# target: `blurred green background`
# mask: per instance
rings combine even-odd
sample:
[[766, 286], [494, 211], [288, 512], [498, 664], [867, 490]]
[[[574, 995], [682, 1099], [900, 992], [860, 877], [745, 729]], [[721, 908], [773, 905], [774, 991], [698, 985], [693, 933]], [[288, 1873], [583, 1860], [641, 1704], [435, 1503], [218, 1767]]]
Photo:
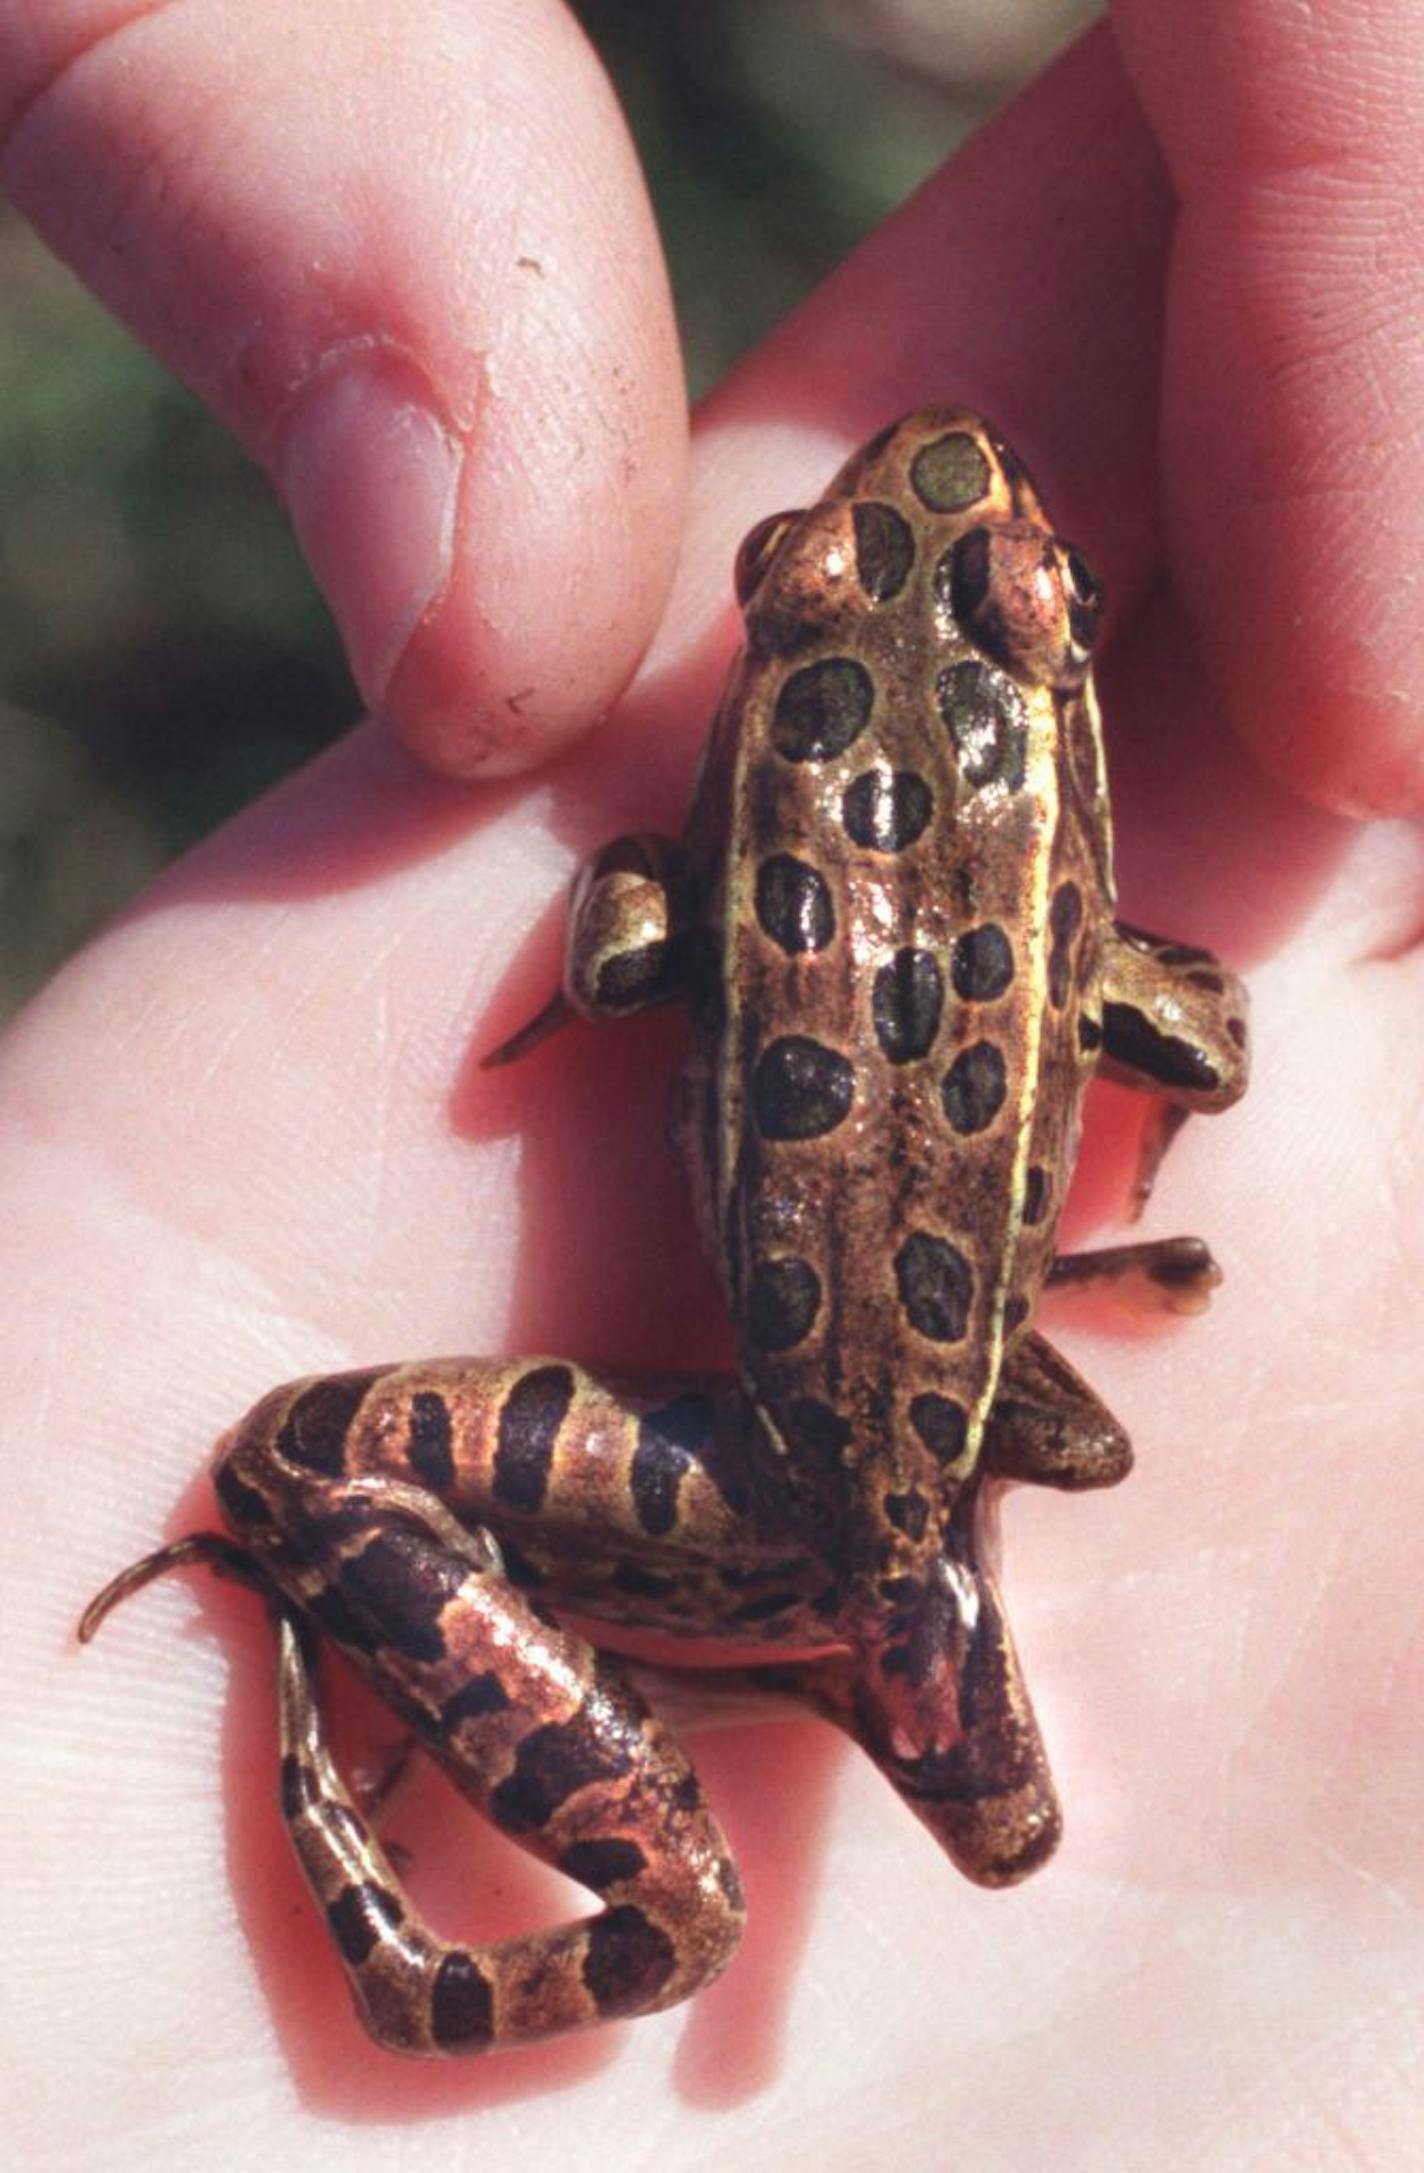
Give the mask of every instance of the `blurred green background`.
[[[115, 326], [7, 208], [0, 208], [0, 1017], [14, 1009], [82, 939], [168, 859], [342, 730], [357, 711], [339, 645], [276, 507], [255, 470], [187, 395]], [[658, 7], [641, 0], [590, 0], [576, 9], [614, 77], [640, 148], [670, 258], [693, 396], [706, 389], [1093, 11], [1092, 0], [718, 0]]]

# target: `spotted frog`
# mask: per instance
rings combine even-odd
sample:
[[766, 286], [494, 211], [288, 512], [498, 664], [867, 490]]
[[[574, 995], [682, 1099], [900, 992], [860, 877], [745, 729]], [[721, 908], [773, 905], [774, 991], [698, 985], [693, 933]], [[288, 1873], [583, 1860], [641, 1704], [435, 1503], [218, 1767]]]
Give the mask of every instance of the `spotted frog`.
[[[601, 1021], [681, 998], [692, 1022], [671, 1128], [737, 1336], [737, 1376], [614, 1377], [559, 1360], [434, 1360], [307, 1379], [271, 1392], [219, 1443], [215, 1487], [230, 1536], [199, 1532], [131, 1567], [89, 1607], [85, 1638], [116, 1600], [169, 1567], [199, 1559], [255, 1584], [271, 1601], [278, 1638], [282, 1813], [369, 2032], [401, 2053], [462, 2054], [668, 2006], [710, 1982], [732, 1955], [745, 1915], [736, 1866], [686, 1757], [620, 1669], [561, 1615], [746, 1646], [765, 1680], [848, 1730], [963, 1871], [990, 1886], [1017, 1880], [1053, 1850], [1060, 1814], [994, 1581], [994, 1505], [1009, 1480], [1078, 1490], [1117, 1482], [1131, 1463], [1123, 1430], [1030, 1323], [1044, 1285], [1105, 1276], [1184, 1309], [1201, 1302], [1216, 1273], [1200, 1241], [1181, 1239], [1061, 1257], [1055, 1233], [1094, 1071], [1149, 1089], [1171, 1112], [1224, 1109], [1246, 1086], [1245, 994], [1214, 957], [1115, 922], [1108, 790], [1090, 662], [1101, 592], [1079, 553], [1055, 535], [1021, 463], [978, 417], [934, 408], [885, 429], [845, 466], [817, 505], [764, 520], [743, 543], [735, 576], [747, 637], [715, 719], [683, 840], [625, 837], [594, 856], [575, 882], [563, 991], [541, 1019], [495, 1054], [509, 1061], [570, 1015]], [[321, 1639], [337, 1644], [495, 1825], [597, 1898], [577, 1920], [484, 1946], [442, 1941], [422, 1920], [329, 1751], [312, 1666]]]

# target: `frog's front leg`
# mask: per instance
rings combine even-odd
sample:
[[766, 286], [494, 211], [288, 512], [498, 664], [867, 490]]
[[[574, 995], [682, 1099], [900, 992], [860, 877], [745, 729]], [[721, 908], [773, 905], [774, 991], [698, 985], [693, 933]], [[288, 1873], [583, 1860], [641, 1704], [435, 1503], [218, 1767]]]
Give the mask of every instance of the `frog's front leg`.
[[616, 1019], [685, 995], [689, 974], [691, 913], [686, 854], [681, 845], [653, 833], [623, 836], [602, 847], [579, 867], [572, 887], [562, 984], [537, 1015], [482, 1059], [484, 1069], [515, 1062], [576, 1017], [598, 1020]]
[[1209, 951], [1181, 944], [1118, 922], [1109, 936], [1104, 961], [1101, 1071], [1104, 1075], [1163, 1098], [1143, 1136], [1133, 1193], [1134, 1213], [1142, 1212], [1167, 1149], [1190, 1113], [1222, 1111], [1241, 1097], [1248, 1083], [1247, 995], [1242, 982]]
[[1247, 995], [1243, 985], [1210, 951], [1183, 945], [1118, 922], [1109, 936], [1104, 959], [1102, 1071], [1104, 1075], [1159, 1094], [1186, 1110], [1215, 1111], [1229, 1107], [1245, 1092], [1248, 1081]]

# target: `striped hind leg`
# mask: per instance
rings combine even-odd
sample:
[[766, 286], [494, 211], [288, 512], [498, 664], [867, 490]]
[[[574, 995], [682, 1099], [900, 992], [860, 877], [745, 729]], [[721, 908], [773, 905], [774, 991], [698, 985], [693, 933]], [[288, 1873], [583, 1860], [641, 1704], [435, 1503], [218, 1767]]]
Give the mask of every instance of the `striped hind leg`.
[[[279, 1647], [282, 1811], [303, 1870], [328, 1924], [363, 2023], [382, 2046], [410, 2054], [458, 2054], [536, 2040], [607, 2019], [660, 2010], [690, 1995], [716, 1976], [734, 1951], [746, 1913], [735, 1865], [687, 1760], [616, 1666], [508, 1582], [497, 1543], [484, 1529], [461, 1524], [433, 1493], [401, 1479], [325, 1478], [272, 1469], [260, 1512], [265, 1544], [253, 1552], [211, 1532], [192, 1535], [128, 1568], [87, 1608], [79, 1635], [87, 1642], [112, 1607], [165, 1570], [199, 1561], [258, 1586], [275, 1604]], [[547, 1930], [478, 1947], [442, 1941], [421, 1919], [331, 1760], [312, 1673], [316, 1626], [336, 1640], [470, 1799], [519, 1844], [599, 1896], [600, 1911]], [[227, 1504], [254, 1490], [225, 1466], [218, 1479]]]
[[[327, 1921], [362, 2021], [379, 2044], [408, 2054], [470, 2054], [671, 2005], [709, 1982], [731, 1957], [744, 1910], [735, 1868], [686, 1760], [633, 1691], [584, 1641], [554, 1628], [502, 1582], [497, 1570], [450, 1548], [436, 1523], [421, 1531], [412, 1519], [376, 1574], [402, 1642], [362, 1654], [363, 1670], [384, 1690], [460, 1786], [506, 1833], [601, 1897], [602, 1911], [567, 1924], [481, 1947], [443, 1942], [419, 1917], [332, 1762], [311, 1669], [311, 1634], [288, 1606], [278, 1613], [282, 1809], [302, 1870]], [[353, 1537], [349, 1516], [336, 1509], [343, 1551]]]

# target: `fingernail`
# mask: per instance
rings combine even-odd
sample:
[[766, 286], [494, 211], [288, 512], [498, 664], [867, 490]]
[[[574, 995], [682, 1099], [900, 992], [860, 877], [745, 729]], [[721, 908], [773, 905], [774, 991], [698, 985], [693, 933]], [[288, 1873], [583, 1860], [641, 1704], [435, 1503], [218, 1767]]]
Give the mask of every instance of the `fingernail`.
[[318, 376], [288, 417], [279, 460], [280, 478], [301, 547], [339, 623], [362, 697], [378, 708], [412, 633], [450, 580], [460, 449], [422, 396], [420, 380], [401, 358], [368, 353], [340, 357]]

